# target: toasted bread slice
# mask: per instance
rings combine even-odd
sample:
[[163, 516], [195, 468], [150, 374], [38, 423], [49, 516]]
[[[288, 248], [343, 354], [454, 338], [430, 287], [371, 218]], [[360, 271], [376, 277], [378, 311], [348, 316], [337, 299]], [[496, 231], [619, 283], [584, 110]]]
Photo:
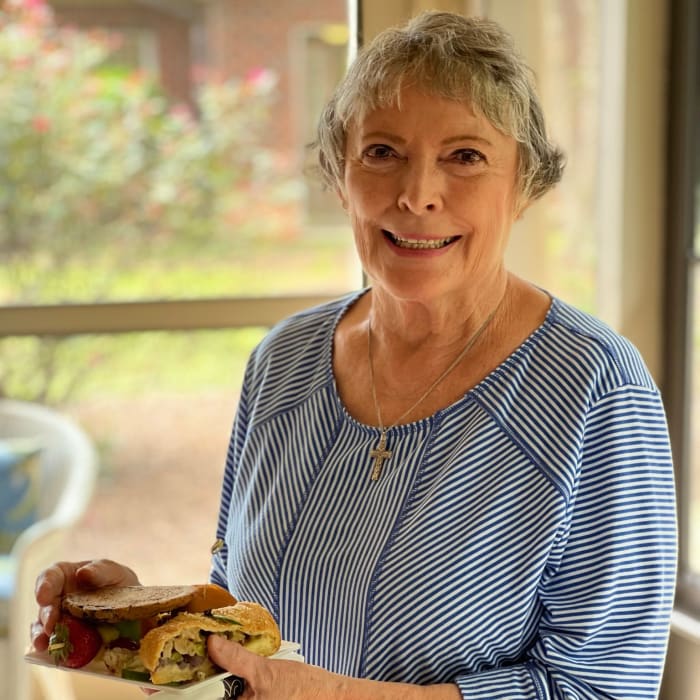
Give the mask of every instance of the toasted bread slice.
[[62, 609], [75, 617], [110, 622], [145, 619], [162, 612], [167, 612], [184, 608], [194, 597], [196, 590], [194, 586], [127, 586], [123, 587], [110, 587], [87, 591], [70, 593], [62, 598]]

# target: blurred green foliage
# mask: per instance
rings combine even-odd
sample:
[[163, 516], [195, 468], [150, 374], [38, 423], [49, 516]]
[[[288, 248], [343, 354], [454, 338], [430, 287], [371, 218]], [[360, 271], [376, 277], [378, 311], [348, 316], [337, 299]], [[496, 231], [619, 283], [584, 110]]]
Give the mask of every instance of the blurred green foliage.
[[[225, 248], [243, 267], [261, 246], [296, 237], [301, 181], [286, 174], [284, 166], [270, 146], [268, 118], [275, 98], [275, 76], [263, 69], [243, 79], [223, 81], [200, 76], [190, 105], [171, 103], [154, 77], [117, 63], [120, 36], [98, 31], [85, 32], [59, 25], [45, 0], [7, 0], [0, 10], [0, 298], [0, 303], [56, 303], [113, 298], [127, 288], [137, 297], [169, 295], [163, 278], [192, 259], [192, 253], [206, 248], [221, 268], [226, 264], [216, 255]], [[105, 361], [98, 339], [7, 338], [0, 343], [0, 395], [57, 403], [74, 394], [79, 386], [89, 386]], [[178, 283], [191, 286], [190, 296], [196, 294], [207, 273], [193, 268]], [[128, 366], [134, 338], [115, 339]], [[170, 343], [172, 363], [177, 367], [179, 343]]]
[[[292, 209], [300, 194], [300, 181], [285, 176], [274, 152], [265, 147], [267, 119], [274, 95], [275, 77], [264, 69], [244, 80], [200, 80], [192, 105], [170, 104], [153, 77], [109, 64], [120, 38], [99, 32], [83, 32], [57, 25], [47, 4], [36, 0], [14, 1], [0, 11], [0, 181], [0, 258], [16, 273], [12, 281], [10, 302], [43, 301], [45, 277], [36, 270], [54, 271], [76, 259], [87, 259], [108, 248], [115, 272], [124, 263], [155, 252], [166, 255], [222, 240], [238, 246], [251, 236], [273, 238], [294, 228], [294, 218], [271, 215], [273, 211]], [[100, 298], [100, 288], [92, 289], [92, 298]], [[99, 281], [107, 289], [108, 278]]]

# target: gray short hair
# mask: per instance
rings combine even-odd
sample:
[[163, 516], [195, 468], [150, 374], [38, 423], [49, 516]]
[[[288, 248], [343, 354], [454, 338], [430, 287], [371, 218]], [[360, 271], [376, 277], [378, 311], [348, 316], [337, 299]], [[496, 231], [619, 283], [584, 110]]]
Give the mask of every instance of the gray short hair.
[[511, 36], [493, 21], [476, 17], [465, 17], [447, 12], [429, 11], [417, 16], [403, 26], [385, 30], [360, 52], [323, 111], [318, 126], [317, 143], [320, 169], [325, 182], [334, 189], [342, 185], [344, 174], [346, 138], [349, 124], [376, 108], [397, 102], [402, 87], [412, 85], [431, 94], [460, 102], [468, 102], [499, 130], [515, 139], [519, 147], [519, 187], [521, 196], [530, 201], [540, 197], [560, 180], [564, 165], [564, 154], [547, 139], [543, 112], [535, 89], [533, 72], [515, 50]]

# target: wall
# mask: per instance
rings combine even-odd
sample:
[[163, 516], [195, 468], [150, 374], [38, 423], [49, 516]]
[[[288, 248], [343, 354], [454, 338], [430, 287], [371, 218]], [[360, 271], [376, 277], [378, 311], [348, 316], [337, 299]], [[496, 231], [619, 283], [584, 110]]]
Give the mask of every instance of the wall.
[[147, 7], [126, 2], [113, 2], [107, 5], [97, 6], [90, 6], [86, 3], [74, 4], [75, 0], [52, 0], [51, 4], [56, 12], [56, 16], [62, 23], [83, 28], [97, 27], [115, 29], [141, 28], [151, 30], [156, 38], [157, 58], [161, 81], [166, 91], [176, 99], [185, 102], [190, 100], [192, 87], [189, 67], [191, 60], [191, 39], [190, 34], [192, 17], [175, 14], [155, 8]]
[[248, 72], [260, 68], [270, 69], [278, 75], [277, 107], [280, 111], [280, 119], [275, 121], [274, 132], [271, 136], [275, 141], [273, 145], [294, 147], [300, 128], [298, 106], [293, 99], [294, 89], [291, 67], [295, 62], [293, 32], [300, 27], [324, 23], [347, 24], [347, 10], [345, 0], [252, 0], [212, 0], [206, 5], [205, 32], [210, 63], [215, 66], [225, 75], [245, 76]]

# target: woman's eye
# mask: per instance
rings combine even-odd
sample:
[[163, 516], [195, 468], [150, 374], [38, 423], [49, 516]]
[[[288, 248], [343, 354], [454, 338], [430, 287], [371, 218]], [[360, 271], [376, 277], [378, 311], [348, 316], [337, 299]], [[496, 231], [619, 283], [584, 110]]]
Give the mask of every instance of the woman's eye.
[[484, 155], [475, 149], [459, 149], [453, 153], [452, 158], [457, 162], [470, 165], [480, 163], [486, 160]]
[[363, 157], [379, 160], [390, 158], [396, 154], [393, 148], [389, 146], [381, 144], [376, 144], [368, 147], [363, 151]]

